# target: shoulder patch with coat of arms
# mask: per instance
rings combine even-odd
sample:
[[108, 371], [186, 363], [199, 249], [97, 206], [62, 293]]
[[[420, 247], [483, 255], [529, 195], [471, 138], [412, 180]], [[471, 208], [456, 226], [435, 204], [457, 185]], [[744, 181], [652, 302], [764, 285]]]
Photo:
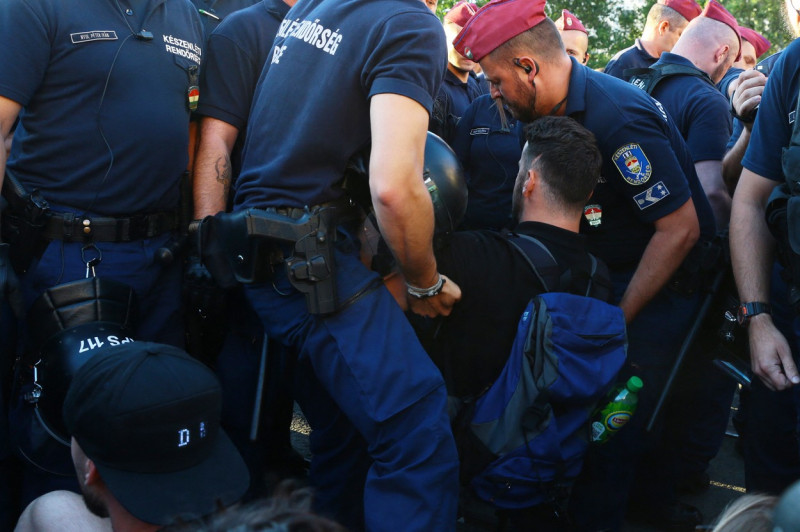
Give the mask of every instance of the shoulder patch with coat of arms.
[[622, 146], [613, 154], [612, 159], [625, 181], [632, 185], [641, 185], [646, 183], [650, 178], [652, 174], [652, 167], [650, 163], [639, 144], [631, 143]]

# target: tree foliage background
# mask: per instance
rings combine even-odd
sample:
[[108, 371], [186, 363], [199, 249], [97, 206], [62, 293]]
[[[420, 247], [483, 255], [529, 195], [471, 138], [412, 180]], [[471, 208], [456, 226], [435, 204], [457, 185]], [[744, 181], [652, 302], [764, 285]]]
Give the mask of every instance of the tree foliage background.
[[[591, 56], [588, 65], [593, 68], [602, 68], [615, 53], [632, 45], [635, 39], [641, 35], [647, 13], [653, 2], [645, 0], [553, 0], [546, 5], [546, 13], [554, 20], [559, 17], [562, 9], [568, 9], [579, 18], [590, 32], [589, 52]], [[724, 6], [736, 17], [740, 25], [754, 29], [771, 41], [772, 46], [765, 56], [786, 47], [793, 37], [784, 20], [784, 0], [721, 0]], [[439, 0], [437, 11], [440, 17], [458, 0]], [[483, 6], [489, 0], [477, 0], [478, 5]]]

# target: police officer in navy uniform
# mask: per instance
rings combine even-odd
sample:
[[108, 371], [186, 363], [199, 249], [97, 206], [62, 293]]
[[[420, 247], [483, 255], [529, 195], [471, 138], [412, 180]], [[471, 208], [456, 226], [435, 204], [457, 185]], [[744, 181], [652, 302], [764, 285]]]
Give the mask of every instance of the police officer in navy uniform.
[[[789, 178], [796, 179], [795, 175], [785, 176], [781, 153], [789, 146], [794, 126], [800, 83], [800, 73], [796, 67], [800, 58], [800, 43], [796, 39], [783, 52], [771, 71], [761, 99], [750, 139], [742, 164], [743, 168], [733, 199], [730, 233], [732, 262], [740, 299], [739, 321], [748, 328], [752, 371], [755, 375], [746, 410], [746, 434], [743, 443], [746, 489], [779, 494], [800, 476], [800, 460], [796, 427], [800, 408], [797, 391], [800, 380], [797, 369], [800, 332], [796, 310], [789, 302], [789, 287], [780, 272], [789, 265], [773, 266], [776, 244], [772, 230], [782, 228], [768, 226], [765, 213], [770, 195]], [[795, 35], [800, 35], [800, 2], [786, 0], [787, 17]], [[790, 211], [789, 223], [796, 224]]]
[[[589, 236], [589, 250], [609, 264], [615, 295], [629, 323], [629, 366], [622, 371], [620, 379], [637, 373], [646, 384], [640, 396], [639, 412], [627, 427], [602, 449], [602, 456], [590, 457], [586, 474], [574, 493], [575, 517], [585, 529], [620, 528], [635, 472], [642, 467], [638, 460], [648, 443], [643, 430], [699, 302], [697, 298], [664, 288], [699, 238], [712, 238], [715, 232], [713, 214], [697, 177], [688, 149], [674, 124], [654, 100], [635, 87], [582, 66], [566, 54], [554, 24], [544, 14], [541, 0], [499, 0], [480, 10], [454, 43], [460, 53], [479, 61], [491, 85], [493, 96], [501, 98], [517, 117], [530, 122], [544, 115], [563, 114], [573, 117], [595, 134], [603, 157], [602, 178], [586, 208], [581, 231]], [[674, 493], [663, 493], [650, 510], [655, 519], [687, 523], [700, 521], [695, 509], [677, 506]]]
[[429, 126], [429, 130], [442, 138], [451, 145], [453, 140], [457, 123], [471, 102], [486, 92], [485, 84], [478, 80], [473, 71], [475, 63], [459, 54], [452, 46], [452, 40], [467, 23], [472, 16], [478, 9], [477, 5], [466, 0], [460, 0], [444, 15], [443, 26], [448, 44], [447, 70], [439, 92], [436, 96]]
[[[379, 225], [406, 278], [410, 309], [428, 316], [448, 314], [461, 295], [458, 286], [438, 273], [432, 247], [433, 207], [421, 174], [429, 113], [446, 67], [446, 48], [440, 23], [421, 0], [325, 0], [295, 4], [278, 31], [269, 62], [258, 82], [248, 123], [241, 174], [235, 184], [234, 213], [251, 208], [272, 209], [275, 216], [298, 220], [327, 206], [342, 214], [333, 251], [337, 296], [333, 313], [313, 313], [282, 263], [276, 265], [271, 283], [245, 285], [247, 298], [261, 319], [267, 334], [297, 350], [296, 399], [311, 424], [311, 482], [317, 488], [317, 507], [354, 530], [454, 530], [457, 492], [457, 455], [446, 411], [446, 395], [441, 375], [424, 352], [398, 305], [376, 276], [360, 262], [354, 225], [347, 223], [345, 193], [340, 184], [349, 161], [371, 143], [369, 170], [370, 193]], [[293, 254], [293, 245], [278, 247], [286, 259]]]
[[[36, 191], [49, 205], [49, 215], [34, 240], [43, 242], [44, 252], [18, 259], [25, 309], [47, 288], [93, 275], [126, 283], [135, 290], [138, 302], [137, 338], [182, 346], [184, 340], [180, 312], [180, 265], [159, 263], [154, 256], [170, 243], [178, 226], [179, 184], [188, 164], [188, 133], [190, 108], [196, 104], [197, 77], [202, 54], [202, 26], [196, 10], [183, 0], [138, 1], [100, 0], [77, 8], [49, 0], [3, 2], [0, 11], [0, 135], [5, 139], [15, 119], [20, 116], [8, 162], [0, 155], [0, 180], [5, 173], [5, 196], [12, 214], [25, 220], [26, 195]], [[23, 503], [52, 486], [48, 477], [26, 484]], [[11, 249], [26, 243], [11, 241]]]
[[637, 39], [634, 45], [617, 53], [612, 58], [605, 67], [604, 72], [613, 76], [627, 81], [625, 74], [626, 69], [648, 67], [657, 61], [662, 53], [670, 51], [680, 36], [683, 30], [690, 21], [701, 13], [702, 9], [695, 0], [658, 0], [649, 10], [641, 38]]
[[[452, 145], [463, 165], [469, 192], [468, 206], [462, 225], [463, 229], [500, 229], [511, 226], [511, 200], [519, 156], [525, 142], [524, 123], [514, 118], [501, 102], [497, 102], [487, 93], [473, 101], [459, 121]], [[588, 60], [588, 32], [578, 18], [567, 10], [562, 10], [562, 15], [556, 22], [567, 52], [584, 65]]]
[[[661, 103], [680, 131], [686, 142], [703, 189], [713, 209], [718, 228], [725, 229], [729, 223], [731, 198], [722, 179], [722, 161], [731, 131], [731, 120], [728, 101], [714, 86], [734, 62], [741, 48], [736, 20], [720, 3], [711, 0], [700, 15], [690, 22], [671, 52], [665, 52], [649, 71], [635, 74], [631, 79], [633, 85], [650, 87], [650, 94]], [[713, 360], [717, 355], [719, 318], [723, 312], [710, 311], [712, 328], [701, 330], [685, 360], [665, 411], [667, 429], [661, 444], [662, 467], [678, 471], [678, 482], [690, 491], [707, 488], [709, 480], [706, 470], [711, 459], [717, 454], [726, 430], [736, 383], [714, 365]], [[652, 86], [661, 75], [667, 76]], [[719, 264], [719, 268], [727, 270], [727, 265]]]
[[567, 54], [576, 58], [581, 64], [586, 65], [590, 56], [588, 52], [588, 31], [577, 16], [564, 8], [560, 17], [554, 21], [558, 29]]
[[[273, 49], [272, 43], [282, 21], [295, 0], [263, 0], [254, 5], [231, 14], [214, 31], [208, 40], [200, 86], [201, 94], [197, 114], [201, 116], [200, 137], [193, 175], [194, 203], [194, 218], [199, 219], [229, 209], [229, 190], [241, 167], [241, 152], [251, 102], [261, 71]], [[291, 448], [289, 439], [293, 405], [289, 392], [288, 365], [290, 357], [284, 355], [284, 348], [276, 341], [264, 346], [265, 337], [260, 321], [247, 304], [242, 288], [229, 291], [225, 325], [213, 324], [225, 328], [225, 336], [215, 366], [221, 381], [224, 396], [222, 423], [241, 452], [251, 472], [251, 496], [265, 492], [265, 468], [275, 472], [300, 471], [303, 461]], [[257, 388], [262, 352], [266, 347], [266, 385], [260, 398]], [[252, 441], [252, 419], [256, 401], [263, 401], [256, 442]]]
[[[712, 207], [718, 228], [727, 227], [730, 210], [730, 197], [722, 179], [722, 162], [727, 142], [731, 134], [731, 121], [727, 99], [714, 87], [740, 55], [741, 41], [736, 20], [718, 1], [710, 0], [701, 15], [691, 21], [671, 52], [664, 52], [653, 68], [669, 68], [670, 64], [682, 67], [693, 73], [674, 75], [662, 80], [652, 90], [651, 95], [661, 103], [678, 128], [687, 143], [700, 181]], [[639, 84], [635, 75], [631, 81], [635, 84]]]
[[511, 200], [520, 155], [525, 142], [524, 123], [516, 119], [488, 94], [476, 98], [466, 110], [457, 125], [452, 146], [462, 164], [468, 189], [467, 208], [461, 229], [490, 229], [497, 230], [511, 226]]

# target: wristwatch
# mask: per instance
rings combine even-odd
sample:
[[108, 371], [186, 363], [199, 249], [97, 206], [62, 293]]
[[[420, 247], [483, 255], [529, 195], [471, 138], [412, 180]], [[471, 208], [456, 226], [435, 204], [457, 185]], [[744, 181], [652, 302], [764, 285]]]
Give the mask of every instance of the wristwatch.
[[771, 312], [771, 305], [763, 302], [748, 302], [746, 303], [741, 303], [737, 309], [737, 322], [742, 326], [746, 326], [751, 318], [759, 314], [765, 313], [770, 314]]

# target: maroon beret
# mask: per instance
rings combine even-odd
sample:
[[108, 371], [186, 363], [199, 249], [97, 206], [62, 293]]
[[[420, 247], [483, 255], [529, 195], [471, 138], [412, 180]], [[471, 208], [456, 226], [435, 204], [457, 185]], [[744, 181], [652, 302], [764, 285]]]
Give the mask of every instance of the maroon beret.
[[461, 0], [452, 6], [446, 13], [443, 20], [454, 23], [460, 27], [463, 27], [472, 17], [478, 11], [479, 7], [476, 4], [465, 0]]
[[709, 0], [704, 9], [701, 15], [708, 18], [721, 22], [729, 26], [736, 34], [739, 41], [739, 47], [736, 58], [736, 62], [741, 59], [741, 36], [738, 24], [734, 16], [716, 0]]
[[658, 3], [676, 11], [684, 17], [688, 22], [700, 15], [702, 8], [695, 0], [658, 0]]
[[771, 46], [771, 42], [762, 35], [754, 30], [745, 27], [739, 26], [739, 32], [742, 38], [752, 44], [755, 50], [757, 58], [764, 54]]
[[588, 35], [588, 32], [580, 20], [573, 14], [567, 10], [563, 8], [561, 17], [555, 22], [558, 29], [563, 31], [570, 30], [580, 31]]
[[507, 41], [542, 22], [546, 17], [544, 12], [545, 0], [493, 0], [480, 8], [477, 12], [466, 24], [453, 42], [455, 49], [463, 56], [474, 61], [479, 61], [488, 54]]

